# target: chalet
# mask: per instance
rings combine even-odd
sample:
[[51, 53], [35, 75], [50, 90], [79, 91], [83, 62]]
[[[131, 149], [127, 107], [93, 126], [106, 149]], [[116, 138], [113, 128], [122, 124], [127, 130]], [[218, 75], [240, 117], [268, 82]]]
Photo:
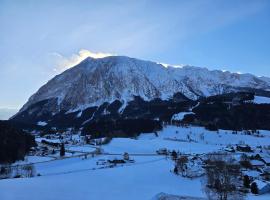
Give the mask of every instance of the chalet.
[[258, 180], [253, 181], [257, 184], [258, 189], [258, 193], [261, 194], [270, 193], [270, 182]]
[[242, 152], [253, 152], [250, 146], [246, 145], [237, 145], [236, 150]]
[[256, 168], [260, 167], [264, 167], [265, 166], [264, 162], [263, 162], [259, 160], [250, 160], [250, 162], [253, 168], [254, 167], [258, 167]]
[[158, 153], [156, 154], [163, 155], [167, 155], [168, 154], [168, 150], [165, 148], [161, 148], [156, 151]]
[[96, 165], [103, 165], [107, 164], [107, 161], [104, 159], [99, 159], [96, 163]]
[[235, 152], [235, 149], [232, 147], [225, 147], [224, 150], [228, 152]]
[[115, 159], [113, 160], [108, 160], [109, 163], [116, 164], [122, 164], [127, 163], [122, 159]]
[[268, 166], [270, 166], [270, 157], [262, 157], [262, 161]]

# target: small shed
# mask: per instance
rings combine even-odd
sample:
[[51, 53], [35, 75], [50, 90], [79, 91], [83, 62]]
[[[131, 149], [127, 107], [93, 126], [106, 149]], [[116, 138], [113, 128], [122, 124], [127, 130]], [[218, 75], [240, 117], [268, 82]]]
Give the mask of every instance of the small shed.
[[114, 159], [112, 160], [108, 160], [109, 163], [116, 164], [122, 164], [127, 163], [122, 159]]
[[123, 155], [123, 159], [125, 160], [129, 160], [129, 155], [126, 151]]
[[236, 150], [242, 152], [252, 152], [252, 150], [250, 146], [248, 145], [237, 145]]
[[163, 155], [167, 155], [168, 154], [168, 150], [165, 148], [161, 148], [156, 151], [158, 153], [156, 154]]
[[235, 149], [232, 147], [225, 147], [224, 150], [228, 152], [235, 152]]
[[253, 181], [257, 184], [258, 189], [258, 193], [261, 194], [270, 193], [270, 183], [266, 181], [257, 180]]

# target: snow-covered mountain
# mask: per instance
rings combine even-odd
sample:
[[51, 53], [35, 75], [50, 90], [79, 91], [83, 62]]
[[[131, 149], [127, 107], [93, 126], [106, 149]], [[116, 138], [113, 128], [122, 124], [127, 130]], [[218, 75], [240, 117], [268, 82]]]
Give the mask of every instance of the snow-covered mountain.
[[[56, 76], [37, 91], [11, 120], [22, 125], [27, 124], [27, 128], [35, 129], [36, 126], [44, 128], [86, 128], [87, 132], [91, 129], [94, 133], [106, 132], [109, 126], [111, 132], [116, 131], [119, 135], [119, 131], [125, 132], [124, 128], [137, 126], [144, 128], [133, 132], [142, 132], [155, 129], [160, 129], [162, 122], [168, 122], [172, 120], [172, 117], [180, 112], [190, 112], [198, 102], [196, 100], [201, 97], [205, 97], [227, 93], [242, 91], [249, 92], [253, 92], [258, 96], [265, 96], [270, 97], [270, 84], [269, 79], [264, 77], [260, 78], [250, 74], [240, 74], [220, 71], [216, 70], [212, 71], [202, 68], [190, 66], [174, 67], [147, 61], [121, 56], [112, 56], [108, 57], [96, 59], [89, 57], [77, 65]], [[201, 119], [198, 114], [197, 121]], [[100, 130], [102, 126], [105, 130]], [[206, 120], [206, 124], [210, 122]]]
[[201, 96], [208, 96], [240, 90], [242, 88], [252, 88], [266, 90], [270, 90], [270, 83], [268, 78], [262, 78], [249, 74], [240, 74], [220, 71], [218, 70], [211, 71], [205, 68], [189, 66], [178, 67], [164, 66], [158, 63], [121, 56], [111, 56], [98, 59], [88, 58], [72, 68], [55, 77], [37, 91], [22, 108], [19, 113], [29, 109], [32, 105], [45, 100], [50, 102], [47, 107], [41, 108], [51, 112], [56, 113], [62, 110], [68, 111], [81, 110], [91, 106], [100, 105], [104, 102], [112, 102], [117, 99], [123, 102], [127, 102], [133, 99], [134, 95], [139, 96], [146, 100], [150, 100], [156, 98], [167, 99], [177, 92], [181, 92], [189, 98], [194, 100]]

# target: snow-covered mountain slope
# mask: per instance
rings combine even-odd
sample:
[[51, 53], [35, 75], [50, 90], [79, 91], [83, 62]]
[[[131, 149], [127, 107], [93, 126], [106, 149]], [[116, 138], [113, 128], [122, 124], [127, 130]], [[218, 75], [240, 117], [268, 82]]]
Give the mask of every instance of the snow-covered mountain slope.
[[205, 68], [189, 66], [185, 66], [178, 68], [168, 66], [166, 67], [161, 64], [122, 56], [111, 56], [106, 58], [95, 59], [89, 57], [76, 66], [56, 76], [36, 92], [23, 107], [19, 113], [28, 110], [31, 112], [31, 106], [42, 101], [50, 101], [41, 109], [51, 113], [56, 113], [63, 110], [67, 111], [82, 110], [91, 106], [100, 105], [105, 102], [112, 102], [117, 99], [123, 102], [127, 102], [133, 99], [134, 95], [142, 97], [145, 100], [150, 100], [156, 98], [167, 99], [177, 92], [181, 92], [191, 99], [196, 99], [201, 96], [209, 96], [233, 91], [237, 91], [241, 88], [253, 88], [257, 89], [270, 90], [270, 83], [266, 77], [260, 78], [250, 74], [241, 74], [219, 71], [217, 70], [211, 71]]

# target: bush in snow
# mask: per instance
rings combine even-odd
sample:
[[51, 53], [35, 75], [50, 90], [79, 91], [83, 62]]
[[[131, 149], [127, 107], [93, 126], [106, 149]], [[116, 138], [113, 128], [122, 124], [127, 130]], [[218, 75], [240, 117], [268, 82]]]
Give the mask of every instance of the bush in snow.
[[258, 187], [256, 183], [257, 182], [253, 182], [250, 187], [252, 193], [254, 194], [258, 194]]
[[248, 175], [245, 175], [243, 179], [243, 185], [245, 188], [249, 188], [250, 186], [250, 179]]
[[0, 168], [0, 179], [4, 179], [12, 177], [11, 176], [12, 169], [11, 169], [10, 165], [2, 165]]
[[34, 177], [36, 175], [36, 171], [34, 166], [31, 164], [27, 165], [26, 165], [22, 167], [23, 175], [26, 177]]
[[186, 165], [188, 161], [188, 157], [186, 156], [181, 156], [177, 159], [176, 164], [175, 168], [176, 167], [177, 168], [177, 172], [181, 172], [181, 173], [183, 177], [185, 170], [186, 172], [187, 166], [188, 165]]
[[173, 160], [176, 160], [177, 158], [177, 154], [175, 150], [173, 150], [171, 154]]
[[61, 157], [65, 156], [65, 147], [63, 142], [61, 145], [60, 151], [60, 155]]

